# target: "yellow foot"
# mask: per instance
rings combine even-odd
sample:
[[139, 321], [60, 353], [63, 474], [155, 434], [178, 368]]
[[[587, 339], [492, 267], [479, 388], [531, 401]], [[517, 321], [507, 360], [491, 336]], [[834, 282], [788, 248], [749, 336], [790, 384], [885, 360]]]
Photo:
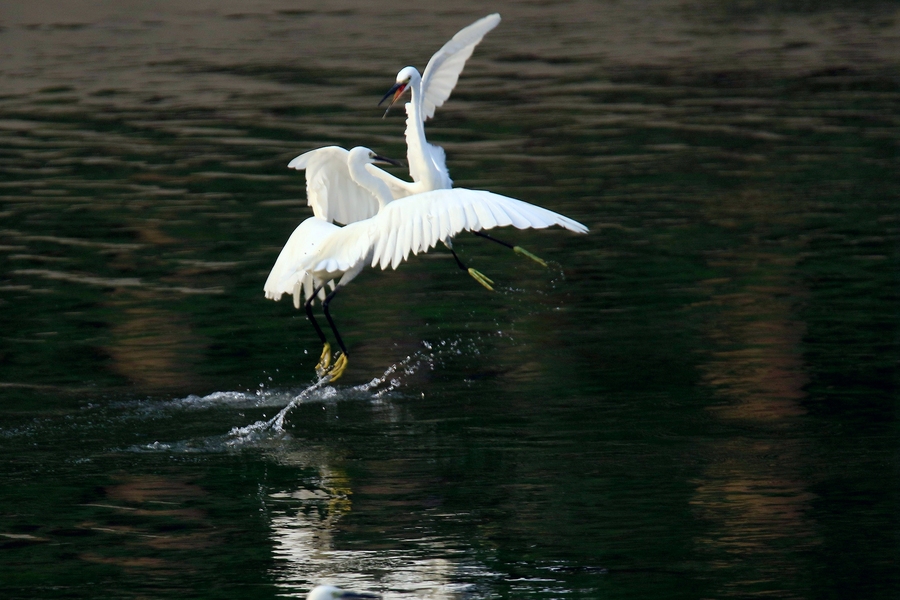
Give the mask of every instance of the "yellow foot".
[[529, 258], [543, 266], [546, 267], [548, 266], [544, 260], [530, 252], [526, 250], [520, 246], [515, 246], [513, 249], [515, 253], [521, 254]]
[[323, 377], [329, 370], [331, 366], [331, 358], [332, 360], [330, 345], [327, 341], [324, 345], [322, 353], [319, 361], [315, 367], [316, 372], [318, 377]]
[[494, 283], [493, 281], [478, 271], [473, 268], [468, 268], [468, 272], [473, 278], [490, 291], [494, 291], [492, 286], [490, 284]]
[[331, 369], [325, 373], [330, 377], [330, 382], [334, 382], [342, 376], [348, 365], [348, 360], [346, 354], [341, 354], [337, 359]]

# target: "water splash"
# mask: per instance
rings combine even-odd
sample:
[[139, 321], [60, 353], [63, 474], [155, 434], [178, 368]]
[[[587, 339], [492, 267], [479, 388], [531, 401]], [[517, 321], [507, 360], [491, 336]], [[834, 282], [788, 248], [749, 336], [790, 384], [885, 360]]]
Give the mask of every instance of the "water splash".
[[287, 415], [292, 409], [300, 404], [313, 400], [334, 399], [346, 399], [362, 397], [377, 401], [382, 399], [402, 386], [405, 377], [413, 375], [423, 368], [433, 370], [445, 355], [462, 353], [461, 347], [465, 345], [461, 338], [449, 341], [445, 340], [434, 343], [423, 341], [423, 349], [409, 355], [387, 368], [381, 376], [374, 378], [367, 383], [340, 390], [328, 385], [331, 381], [329, 376], [321, 378], [296, 396], [271, 419], [258, 421], [243, 427], [235, 427], [228, 434], [228, 446], [234, 447], [258, 441], [264, 437], [284, 437], [287, 433], [284, 428], [284, 422]]
[[284, 434], [283, 424], [287, 413], [296, 406], [310, 398], [331, 381], [330, 376], [325, 376], [304, 390], [293, 399], [271, 419], [256, 422], [246, 426], [233, 428], [227, 436], [232, 440], [226, 443], [233, 447], [257, 440], [268, 431], [277, 434]]
[[328, 376], [317, 379], [300, 392], [275, 389], [269, 391], [262, 383], [257, 390], [240, 392], [222, 391], [202, 396], [192, 395], [162, 403], [138, 403], [138, 412], [145, 415], [172, 410], [198, 411], [224, 407], [232, 408], [281, 406], [280, 410], [270, 418], [265, 418], [246, 425], [232, 427], [227, 433], [204, 438], [169, 443], [158, 441], [129, 448], [137, 452], [172, 452], [176, 453], [215, 452], [251, 447], [259, 448], [290, 438], [289, 428], [284, 425], [290, 412], [299, 405], [312, 402], [335, 402], [345, 400], [359, 400], [377, 403], [384, 402], [407, 383], [408, 378], [423, 370], [433, 370], [450, 358], [466, 354], [478, 355], [480, 351], [478, 340], [460, 337], [452, 340], [422, 341], [422, 348], [391, 365], [379, 376], [366, 383], [344, 388], [335, 387]]
[[[403, 377], [415, 374], [422, 366], [433, 370], [436, 360], [444, 353], [457, 348], [460, 343], [459, 339], [448, 343], [444, 341], [434, 344], [422, 342], [424, 349], [409, 355], [387, 368], [380, 377], [376, 377], [370, 381], [338, 392], [335, 388], [327, 385], [332, 381], [330, 377], [326, 375], [298, 394], [272, 418], [241, 427], [235, 427], [228, 434], [232, 441], [228, 445], [235, 446], [258, 440], [261, 435], [285, 436], [284, 419], [295, 406], [311, 400], [350, 398], [362, 395], [367, 396], [374, 400], [380, 400], [403, 385]], [[321, 390], [324, 394], [316, 394]]]

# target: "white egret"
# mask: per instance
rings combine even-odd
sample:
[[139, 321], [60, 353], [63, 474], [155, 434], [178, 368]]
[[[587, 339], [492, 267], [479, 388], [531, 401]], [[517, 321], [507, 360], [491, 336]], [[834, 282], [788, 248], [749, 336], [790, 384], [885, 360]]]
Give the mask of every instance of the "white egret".
[[[446, 164], [446, 157], [442, 148], [427, 142], [424, 130], [425, 121], [434, 116], [436, 108], [442, 106], [455, 86], [466, 61], [485, 35], [498, 25], [501, 19], [499, 14], [494, 13], [478, 20], [460, 31], [430, 58], [422, 75], [414, 66], [407, 66], [400, 70], [393, 85], [384, 96], [379, 104], [392, 97], [385, 114], [409, 89], [411, 102], [406, 103], [407, 125], [405, 135], [407, 143], [407, 158], [410, 176], [415, 183], [385, 181], [391, 185], [403, 187], [413, 193], [453, 187]], [[531, 259], [546, 267], [546, 262], [520, 246], [516, 246], [479, 232], [473, 232], [481, 237], [508, 247], [515, 252]], [[490, 290], [492, 282], [477, 271], [470, 270], [470, 275]], [[454, 251], [453, 255], [460, 268], [466, 269]]]
[[[283, 250], [266, 283], [266, 296], [277, 301], [283, 293], [293, 293], [298, 308], [300, 295], [305, 297], [307, 315], [325, 345], [317, 370], [330, 373], [333, 381], [341, 376], [347, 365], [348, 353], [330, 313], [329, 306], [336, 293], [360, 273], [366, 264], [395, 269], [412, 254], [426, 252], [440, 241], [448, 245], [452, 237], [464, 230], [477, 231], [510, 225], [520, 229], [560, 226], [577, 233], [588, 232], [584, 225], [565, 216], [522, 201], [485, 191], [458, 188], [433, 190], [394, 200], [387, 185], [369, 169], [373, 162], [383, 159], [367, 148], [357, 147], [347, 153], [347, 171], [354, 184], [370, 192], [379, 206], [373, 217], [338, 227], [314, 216], [300, 225]], [[330, 349], [311, 313], [311, 303], [325, 284], [341, 278], [322, 303], [324, 313], [343, 354], [330, 366]]]
[[[334, 233], [342, 229], [321, 215], [329, 214], [327, 204], [312, 202], [315, 215], [303, 221], [294, 231], [281, 251], [264, 285], [265, 297], [278, 301], [285, 292], [293, 296], [295, 308], [299, 308], [303, 297], [307, 317], [323, 344], [323, 350], [315, 369], [319, 375], [331, 374], [332, 381], [340, 377], [346, 367], [347, 353], [339, 334], [328, 311], [329, 296], [325, 296], [324, 287], [328, 284], [335, 288], [333, 279], [342, 275], [341, 283], [346, 284], [355, 277], [364, 266], [363, 261], [355, 268], [328, 278], [319, 278], [297, 266], [307, 263]], [[376, 188], [372, 191], [357, 184], [349, 171], [350, 153], [340, 148], [333, 148], [344, 155], [345, 177], [338, 178], [335, 183], [342, 185], [345, 197], [354, 199], [361, 205], [370, 201], [375, 206], [370, 216], [377, 214], [378, 207], [392, 198], [384, 188]], [[330, 345], [312, 313], [312, 302], [317, 296], [322, 302], [325, 315], [343, 352], [342, 356], [332, 366]], [[357, 171], [375, 162], [400, 164], [394, 160], [376, 155], [367, 149], [360, 148], [356, 159], [351, 162]], [[338, 204], [332, 218], [343, 221], [365, 220], [367, 213], [352, 214], [355, 204], [346, 202], [344, 207]], [[315, 198], [314, 194], [308, 190], [309, 198]], [[366, 177], [358, 172], [356, 177]]]
[[[288, 166], [306, 172], [308, 204], [313, 208], [314, 215], [325, 220], [348, 224], [369, 218], [377, 214], [380, 204], [411, 195], [409, 190], [401, 190], [393, 181], [405, 183], [372, 164], [357, 164], [349, 159], [350, 152], [335, 145], [309, 151], [293, 159]], [[448, 239], [445, 243], [456, 261], [457, 265], [489, 290], [493, 281], [475, 269], [466, 267], [452, 249], [452, 242]], [[362, 185], [351, 176], [350, 165], [355, 163], [357, 169], [363, 169], [372, 177], [367, 185]], [[379, 199], [376, 195], [376, 189], [385, 194], [386, 198]], [[386, 159], [384, 161], [395, 165], [400, 163]], [[429, 190], [423, 188], [419, 193]]]
[[[345, 224], [373, 216], [377, 211], [377, 203], [371, 193], [366, 193], [350, 181], [347, 163], [348, 150], [335, 146], [329, 146], [307, 152], [293, 159], [288, 167], [306, 171], [308, 204], [319, 217]], [[467, 60], [484, 35], [499, 23], [500, 15], [494, 14], [479, 20], [460, 31], [436, 53], [428, 63], [424, 83], [416, 70], [416, 85], [413, 98], [419, 99], [423, 94], [427, 99], [427, 118], [433, 116], [436, 108], [442, 105], [450, 95]], [[408, 123], [407, 131], [409, 166], [413, 182], [408, 182], [373, 166], [367, 169], [387, 185], [393, 198], [399, 198], [414, 194], [453, 186], [446, 169], [443, 149], [426, 143], [422, 125], [424, 118]], [[427, 151], [437, 162], [423, 163], [422, 155]], [[395, 99], [403, 95], [401, 90]]]
[[[411, 69], [409, 78], [414, 78], [412, 106], [418, 107], [415, 111], [407, 104], [408, 117], [406, 134], [411, 182], [407, 182], [374, 166], [367, 167], [370, 173], [382, 180], [388, 187], [391, 197], [395, 199], [436, 189], [449, 188], [453, 185], [446, 168], [443, 149], [428, 143], [424, 137], [423, 120], [433, 116], [436, 109], [446, 101], [456, 84], [466, 62], [482, 38], [500, 22], [499, 14], [492, 14], [477, 21], [461, 30], [437, 52], [433, 55], [426, 68], [424, 78], [411, 66], [401, 71], [401, 75]], [[288, 167], [306, 171], [308, 203], [316, 216], [346, 224], [372, 216], [377, 212], [377, 202], [373, 196], [352, 183], [347, 170], [347, 150], [336, 146], [330, 146], [309, 151], [291, 161]], [[492, 281], [474, 268], [467, 268], [458, 257], [449, 241], [447, 245], [459, 267], [488, 289], [492, 291]], [[545, 262], [522, 248], [482, 235], [534, 259], [546, 266]], [[396, 94], [394, 101], [411, 85], [407, 81], [404, 88]]]
[[469, 57], [485, 35], [498, 25], [501, 20], [499, 14], [494, 13], [483, 18], [462, 29], [431, 57], [422, 75], [412, 66], [403, 67], [397, 75], [395, 84], [381, 100], [394, 96], [385, 113], [409, 88], [411, 96], [410, 102], [406, 104], [407, 119], [406, 140], [410, 175], [415, 184], [406, 184], [411, 191], [429, 191], [435, 189], [450, 188], [452, 184], [446, 165], [446, 157], [442, 148], [427, 142], [424, 131], [424, 122], [434, 116], [435, 110], [448, 99]]
[[355, 592], [346, 590], [330, 585], [320, 585], [313, 588], [307, 595], [307, 600], [343, 600], [366, 599], [372, 599], [381, 598], [381, 595], [364, 592]]

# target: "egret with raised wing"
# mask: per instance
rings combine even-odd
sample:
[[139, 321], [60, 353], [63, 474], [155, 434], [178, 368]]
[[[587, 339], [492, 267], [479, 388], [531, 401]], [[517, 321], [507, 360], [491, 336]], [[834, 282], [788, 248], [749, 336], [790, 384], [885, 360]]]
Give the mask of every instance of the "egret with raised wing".
[[[426, 68], [424, 81], [413, 67], [406, 67], [401, 74], [411, 69], [410, 76], [415, 82], [412, 88], [408, 84], [394, 96], [394, 102], [406, 89], [412, 89], [413, 103], [420, 108], [414, 112], [407, 104], [408, 117], [406, 134], [410, 175], [414, 182], [408, 182], [374, 166], [368, 167], [369, 172], [383, 181], [393, 199], [433, 190], [453, 187], [447, 170], [443, 149], [425, 141], [423, 119], [432, 117], [437, 107], [441, 106], [449, 97], [467, 60], [483, 37], [499, 23], [500, 15], [492, 14], [477, 21], [461, 30], [437, 52], [433, 55]], [[308, 205], [312, 207], [316, 216], [346, 224], [372, 216], [377, 212], [377, 203], [372, 195], [362, 191], [350, 181], [346, 150], [335, 145], [309, 151], [291, 161], [288, 167], [306, 171]], [[491, 290], [493, 281], [474, 268], [466, 267], [452, 247], [452, 243], [448, 239], [447, 244], [459, 268], [466, 272], [482, 285]], [[545, 266], [543, 261], [521, 248], [484, 236], [533, 258]], [[422, 98], [426, 99], [424, 113], [422, 109]]]
[[380, 101], [393, 97], [384, 115], [386, 116], [391, 107], [409, 89], [411, 96], [410, 102], [406, 104], [407, 120], [406, 138], [409, 169], [413, 184], [405, 184], [406, 189], [415, 192], [430, 191], [435, 189], [450, 188], [452, 184], [446, 165], [446, 157], [442, 148], [427, 142], [424, 130], [424, 122], [435, 115], [435, 110], [449, 98], [468, 59], [484, 36], [500, 23], [500, 15], [495, 13], [487, 16], [462, 29], [433, 55], [427, 64], [423, 75], [413, 66], [404, 67], [396, 76], [396, 82]]
[[[384, 114], [409, 90], [411, 99], [405, 106], [407, 117], [406, 126], [407, 158], [410, 176], [414, 183], [385, 180], [390, 185], [417, 192], [453, 187], [446, 164], [446, 156], [442, 147], [427, 142], [423, 125], [449, 97], [466, 62], [485, 35], [497, 26], [501, 20], [500, 15], [495, 13], [487, 16], [462, 29], [431, 57], [422, 75], [414, 66], [403, 67], [397, 75], [395, 82], [378, 104], [392, 98]], [[481, 237], [500, 244], [547, 267], [546, 262], [524, 248], [510, 244], [479, 232], [472, 232]], [[448, 243], [458, 265], [484, 286], [492, 290], [491, 281], [476, 271], [467, 269]]]
[[[416, 119], [410, 116], [407, 123], [408, 161], [412, 182], [405, 181], [376, 167], [369, 167], [369, 171], [387, 185], [393, 198], [399, 198], [427, 191], [452, 187], [442, 148], [430, 144], [425, 140], [423, 124], [449, 97], [467, 60], [483, 37], [500, 22], [500, 15], [494, 14], [483, 18], [461, 30], [429, 60], [424, 81], [413, 67], [403, 68], [402, 74], [411, 69], [411, 77], [415, 77], [414, 88], [409, 88], [409, 81], [402, 90], [395, 86], [383, 100], [393, 94], [395, 102], [406, 89], [413, 89]], [[317, 216], [342, 223], [348, 223], [374, 215], [378, 207], [371, 195], [361, 199], [349, 180], [347, 165], [347, 150], [336, 146], [329, 146], [306, 152], [288, 163], [290, 168], [307, 171], [307, 188], [308, 202]], [[424, 110], [422, 98], [427, 98]]]

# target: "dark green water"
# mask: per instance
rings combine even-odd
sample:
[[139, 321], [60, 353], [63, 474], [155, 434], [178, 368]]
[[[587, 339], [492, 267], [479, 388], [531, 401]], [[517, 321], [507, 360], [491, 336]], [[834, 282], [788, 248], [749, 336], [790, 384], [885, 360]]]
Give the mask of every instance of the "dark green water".
[[[318, 4], [264, 0], [253, 2], [36, 2], [0, 11], [0, 595], [4, 598], [296, 598], [321, 581], [400, 598], [894, 598], [900, 585], [898, 410], [900, 125], [900, 12], [889, 2], [677, 2], [465, 3], [437, 12], [397, 2]], [[365, 271], [332, 305], [353, 359], [338, 385], [310, 389], [320, 344], [298, 310], [263, 299], [262, 284], [289, 232], [308, 215], [302, 175], [285, 168], [291, 157], [324, 144], [367, 145], [389, 156], [404, 156], [401, 111], [383, 119], [376, 103], [405, 63], [419, 66], [455, 31], [493, 9], [505, 18], [476, 51], [450, 100], [426, 129], [445, 149], [457, 185], [498, 191], [567, 214], [592, 228], [586, 237], [560, 231], [501, 232], [550, 261], [548, 270], [478, 239], [462, 236], [454, 247], [498, 284], [492, 295], [459, 271], [441, 249], [389, 271]], [[255, 428], [292, 402], [281, 432]]]

